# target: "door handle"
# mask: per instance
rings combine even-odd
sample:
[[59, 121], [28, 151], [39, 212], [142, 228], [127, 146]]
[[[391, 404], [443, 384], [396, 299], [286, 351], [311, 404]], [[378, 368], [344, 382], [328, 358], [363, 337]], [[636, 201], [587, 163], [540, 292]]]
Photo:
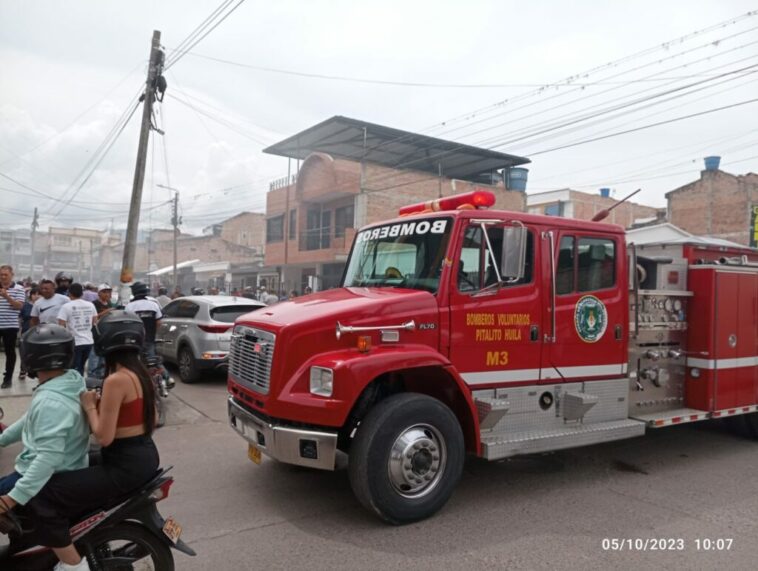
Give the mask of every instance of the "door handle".
[[622, 326], [620, 325], [616, 325], [615, 328], [615, 338], [617, 341], [621, 341], [623, 337], [623, 333]]
[[530, 328], [530, 340], [534, 342], [534, 341], [538, 341], [539, 337], [539, 326], [533, 324]]

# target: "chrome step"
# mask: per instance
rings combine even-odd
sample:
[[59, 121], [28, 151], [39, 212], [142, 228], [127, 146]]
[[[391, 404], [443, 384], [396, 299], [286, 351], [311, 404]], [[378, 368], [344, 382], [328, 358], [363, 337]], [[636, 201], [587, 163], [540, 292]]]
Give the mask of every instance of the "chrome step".
[[651, 427], [656, 428], [704, 420], [710, 418], [710, 413], [706, 411], [688, 408], [680, 408], [664, 411], [653, 412], [648, 414], [634, 414], [631, 418], [644, 422]]
[[618, 420], [588, 424], [568, 424], [562, 428], [540, 431], [530, 431], [509, 433], [501, 432], [488, 433], [482, 436], [482, 456], [487, 459], [492, 460], [524, 454], [536, 453], [582, 446], [644, 435], [646, 423], [630, 419]]

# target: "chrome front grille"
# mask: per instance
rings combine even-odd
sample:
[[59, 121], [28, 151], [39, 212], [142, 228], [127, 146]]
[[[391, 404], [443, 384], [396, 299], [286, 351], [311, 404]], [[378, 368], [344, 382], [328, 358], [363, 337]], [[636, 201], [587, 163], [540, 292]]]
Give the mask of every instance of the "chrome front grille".
[[229, 371], [236, 381], [260, 394], [268, 394], [270, 382], [270, 373], [274, 355], [275, 343], [276, 336], [272, 333], [248, 326], [239, 325], [234, 328], [231, 341], [229, 363]]

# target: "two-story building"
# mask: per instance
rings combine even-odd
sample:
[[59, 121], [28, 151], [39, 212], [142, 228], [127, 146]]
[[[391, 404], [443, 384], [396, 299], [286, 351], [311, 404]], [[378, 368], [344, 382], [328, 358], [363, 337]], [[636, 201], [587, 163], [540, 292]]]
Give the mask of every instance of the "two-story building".
[[284, 292], [294, 289], [300, 292], [308, 285], [317, 290], [335, 287], [339, 284], [356, 230], [366, 224], [397, 216], [400, 206], [482, 188], [495, 192], [498, 208], [524, 212], [526, 204], [524, 191], [526, 169], [513, 168], [528, 163], [528, 159], [339, 116], [335, 116], [269, 147], [263, 152], [290, 158], [291, 174], [285, 179], [272, 182], [267, 196], [265, 264], [270, 273], [261, 276], [266, 287]]

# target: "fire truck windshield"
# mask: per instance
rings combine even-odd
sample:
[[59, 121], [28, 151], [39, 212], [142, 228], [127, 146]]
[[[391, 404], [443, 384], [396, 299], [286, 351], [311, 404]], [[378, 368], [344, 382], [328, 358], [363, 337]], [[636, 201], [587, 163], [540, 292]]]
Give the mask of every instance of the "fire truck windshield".
[[443, 262], [453, 224], [450, 218], [412, 220], [379, 226], [365, 230], [357, 234], [345, 276], [344, 287], [398, 287], [427, 290], [433, 293], [437, 292]]

